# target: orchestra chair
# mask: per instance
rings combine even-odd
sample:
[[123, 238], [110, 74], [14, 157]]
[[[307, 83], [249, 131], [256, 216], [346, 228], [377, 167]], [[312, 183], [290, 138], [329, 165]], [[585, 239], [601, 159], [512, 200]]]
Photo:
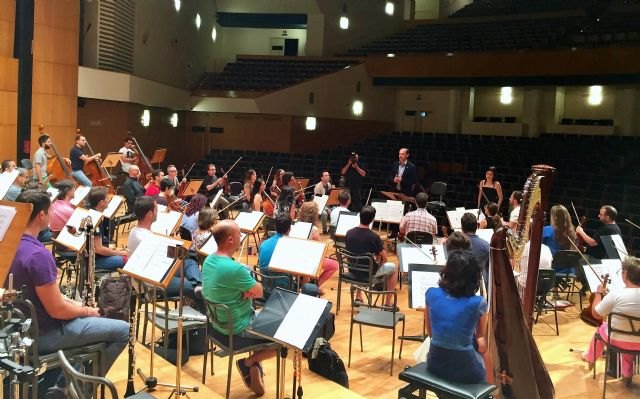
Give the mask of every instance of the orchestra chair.
[[[276, 370], [279, 375], [281, 358], [279, 354], [281, 348], [280, 344], [273, 342], [266, 342], [246, 347], [240, 348], [234, 347], [234, 342], [233, 327], [234, 323], [232, 314], [230, 310], [226, 305], [209, 301], [205, 299], [205, 304], [208, 322], [206, 324], [207, 331], [208, 349], [204, 352], [203, 361], [203, 365], [202, 384], [205, 384], [207, 364], [207, 356], [211, 356], [210, 374], [214, 376], [214, 355], [220, 357], [228, 357], [227, 381], [225, 398], [230, 398], [230, 389], [234, 355], [265, 350], [273, 350], [278, 352], [276, 358], [277, 366]], [[211, 334], [212, 325], [217, 325], [225, 328], [228, 332], [226, 339], [220, 340]], [[280, 393], [280, 379], [278, 374], [276, 378], [276, 393]], [[220, 320], [220, 314], [226, 314], [226, 322]], [[217, 347], [218, 350], [214, 352]]]
[[[393, 364], [395, 351], [396, 333], [396, 327], [399, 322], [402, 322], [402, 334], [404, 337], [405, 329], [405, 315], [397, 310], [397, 292], [393, 291], [376, 291], [352, 285], [350, 286], [351, 307], [350, 333], [349, 344], [348, 368], [350, 367], [353, 329], [354, 324], [358, 324], [359, 330], [361, 353], [363, 350], [362, 325], [372, 327], [392, 330], [392, 345], [390, 375], [393, 375]], [[377, 305], [377, 302], [372, 302], [373, 295], [379, 295], [393, 294], [393, 305], [391, 309], [387, 306], [381, 305]], [[362, 304], [356, 303], [355, 294], [358, 289], [365, 294], [364, 297], [367, 298], [366, 303]], [[399, 359], [401, 359], [403, 344], [403, 339], [400, 343]]]
[[[412, 367], [407, 366], [404, 371], [399, 374], [399, 379], [409, 383], [398, 391], [398, 398], [407, 399], [421, 399], [426, 398], [426, 392], [433, 392], [438, 398], [456, 399], [485, 399], [493, 397], [493, 393], [497, 390], [496, 386], [487, 383], [469, 384], [464, 384], [450, 381], [437, 376], [428, 371], [426, 362], [422, 362]], [[420, 393], [417, 395], [413, 394], [416, 390]]]
[[[137, 219], [134, 213], [128, 209], [127, 201], [123, 201], [124, 210], [124, 214], [119, 216], [115, 216], [109, 220], [109, 230], [111, 234], [111, 242], [115, 237], [115, 244], [118, 248], [119, 238], [120, 238], [119, 229], [121, 225], [125, 225], [125, 231], [129, 231], [131, 223]], [[124, 197], [124, 186], [120, 185], [115, 189], [115, 194]]]
[[[614, 333], [631, 337], [640, 337], [640, 317], [636, 317], [620, 313], [613, 312], [608, 315], [607, 320], [608, 332], [606, 341], [596, 330], [595, 337], [596, 339], [604, 342], [607, 354], [605, 357], [605, 367], [602, 399], [606, 397], [607, 380], [609, 365], [610, 355], [617, 354], [616, 358], [622, 354], [634, 355], [636, 363], [640, 357], [640, 350], [635, 350], [623, 349], [611, 343], [611, 335]], [[628, 329], [617, 328], [612, 325], [612, 321], [614, 317], [622, 321], [628, 322]], [[594, 361], [593, 370], [593, 378], [596, 379], [596, 365]], [[594, 341], [594, 353], [595, 351], [595, 339]]]
[[[32, 171], [33, 167], [32, 161], [29, 159], [21, 159], [20, 162], [21, 167], [25, 169], [30, 173]], [[36, 180], [36, 179], [33, 175], [31, 179]]]
[[254, 307], [258, 308], [262, 308], [267, 301], [272, 292], [278, 287], [283, 288], [291, 291], [294, 283], [291, 275], [283, 273], [277, 272], [276, 273], [270, 272], [267, 274], [263, 273], [259, 265], [255, 265], [254, 269], [251, 273], [255, 280], [263, 286], [263, 298], [253, 298]]
[[427, 232], [415, 231], [411, 231], [406, 234], [406, 238], [412, 242], [418, 245], [423, 244], [432, 245], [433, 243], [433, 236], [431, 233]]
[[[365, 288], [370, 292], [374, 293], [377, 297], [376, 302], [379, 297], [379, 291], [375, 291], [375, 287], [381, 287], [386, 290], [386, 276], [376, 276], [376, 262], [372, 254], [367, 254], [357, 255], [352, 253], [341, 247], [337, 247], [335, 252], [339, 265], [337, 301], [336, 316], [340, 309], [341, 300], [342, 284], [345, 283]], [[365, 272], [369, 276], [365, 279], [361, 279], [355, 276], [353, 272]]]
[[[58, 358], [66, 379], [68, 388], [67, 392], [69, 397], [72, 399], [90, 399], [92, 395], [86, 395], [86, 391], [82, 388], [88, 384], [95, 389], [99, 386], [106, 387], [110, 393], [112, 399], [117, 399], [119, 398], [117, 390], [112, 382], [104, 377], [92, 376], [78, 372], [70, 363], [67, 359], [64, 352], [60, 350], [57, 353]], [[139, 399], [150, 399], [154, 397], [145, 391], [142, 391], [126, 398]]]
[[[231, 203], [235, 201], [239, 198], [243, 191], [243, 184], [238, 181], [234, 181], [229, 183], [230, 191], [229, 197], [230, 195], [229, 202]], [[238, 203], [233, 206], [233, 208], [237, 208], [241, 206], [241, 205], [242, 204]]]
[[438, 201], [429, 201], [427, 204], [427, 210], [435, 216], [438, 223], [438, 228], [444, 224], [446, 217], [446, 205], [443, 201], [443, 198], [446, 193], [447, 189], [447, 184], [443, 182], [433, 182], [431, 185], [428, 193], [429, 197], [433, 198], [438, 197]]
[[[584, 273], [581, 263], [581, 256], [577, 251], [569, 250], [560, 250], [553, 256], [552, 267], [556, 272], [555, 280], [555, 288], [559, 294], [559, 292], [566, 293], [566, 300], [568, 300], [571, 294], [579, 294], [579, 300], [580, 308], [582, 311], [582, 303], [583, 291], [577, 287], [577, 281], [586, 281], [586, 278], [580, 278]], [[572, 273], [564, 270], [572, 268], [576, 271]]]
[[[538, 281], [534, 307], [536, 314], [535, 319], [535, 323], [537, 323], [540, 315], [544, 312], [545, 314], [549, 309], [553, 311], [555, 319], [555, 331], [556, 335], [559, 335], [559, 330], [556, 306], [547, 299], [547, 297], [554, 288], [555, 284], [555, 270], [551, 269], [540, 269], [538, 272]], [[544, 319], [543, 322], [551, 327]]]

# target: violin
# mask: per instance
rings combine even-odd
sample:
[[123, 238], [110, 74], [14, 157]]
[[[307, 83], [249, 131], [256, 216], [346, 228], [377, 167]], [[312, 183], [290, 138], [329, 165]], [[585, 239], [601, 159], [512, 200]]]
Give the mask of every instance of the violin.
[[262, 206], [264, 212], [266, 216], [272, 217], [274, 216], [275, 202], [265, 190], [263, 190], [261, 194], [262, 194], [263, 199]]
[[[604, 319], [597, 317], [593, 314], [593, 304], [595, 297], [598, 293], [591, 293], [589, 300], [589, 306], [584, 308], [581, 312], [580, 319], [587, 324], [595, 327], [599, 327], [602, 323]], [[607, 285], [610, 281], [608, 273], [603, 276], [602, 283], [603, 289], [606, 291]]]
[[186, 207], [186, 205], [181, 205], [182, 202], [183, 201], [174, 194], [171, 194], [171, 195], [167, 197], [167, 205], [168, 203], [167, 209], [170, 210], [178, 212], [183, 213]]

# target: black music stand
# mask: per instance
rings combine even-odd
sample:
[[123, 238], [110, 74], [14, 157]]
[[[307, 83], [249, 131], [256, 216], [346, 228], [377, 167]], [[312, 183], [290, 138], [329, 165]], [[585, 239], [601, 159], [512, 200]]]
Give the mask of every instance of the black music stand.
[[[408, 266], [408, 277], [409, 293], [408, 298], [409, 304], [409, 308], [424, 312], [426, 289], [433, 285], [429, 283], [433, 280], [439, 279], [439, 273], [443, 266], [441, 266], [430, 264], [418, 264], [410, 263]], [[423, 342], [426, 337], [426, 332], [423, 318], [422, 329], [422, 335], [406, 336], [400, 336], [399, 339], [411, 341]], [[432, 279], [425, 279], [425, 273], [434, 274]], [[421, 298], [418, 300], [414, 300], [414, 295]]]
[[[272, 293], [260, 312], [246, 329], [251, 333], [258, 336], [278, 343], [295, 351], [294, 358], [294, 372], [296, 361], [301, 361], [301, 352], [310, 353], [317, 337], [322, 334], [323, 327], [330, 314], [332, 303], [320, 298], [311, 297], [303, 294], [299, 294], [277, 287]], [[301, 318], [293, 306], [300, 296], [307, 300], [316, 302], [320, 306], [324, 305], [319, 313], [315, 313], [304, 320], [316, 320], [315, 325], [300, 325]], [[302, 339], [295, 343], [279, 335], [281, 326], [292, 319], [298, 321], [296, 325], [305, 329], [305, 331], [297, 330], [297, 336]], [[297, 395], [300, 399], [303, 393], [301, 385], [296, 389], [297, 381], [294, 374], [292, 399]], [[280, 373], [281, 382], [280, 389], [284, 388], [284, 366], [286, 362], [282, 362], [283, 369]], [[313, 310], [304, 309], [307, 314]], [[300, 337], [301, 332], [308, 335]], [[302, 372], [301, 364], [297, 367]], [[287, 357], [285, 351], [283, 357]]]
[[621, 260], [627, 256], [628, 256], [628, 252], [625, 247], [620, 235], [609, 235], [605, 236], [600, 236], [608, 259], [619, 259]]

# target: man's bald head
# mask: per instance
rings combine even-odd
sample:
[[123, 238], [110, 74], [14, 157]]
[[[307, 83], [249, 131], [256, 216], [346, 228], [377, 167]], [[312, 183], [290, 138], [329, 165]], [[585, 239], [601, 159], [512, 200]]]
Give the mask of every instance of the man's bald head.
[[240, 228], [234, 220], [227, 219], [219, 222], [215, 225], [212, 231], [213, 236], [218, 246], [219, 250], [233, 254], [240, 245]]

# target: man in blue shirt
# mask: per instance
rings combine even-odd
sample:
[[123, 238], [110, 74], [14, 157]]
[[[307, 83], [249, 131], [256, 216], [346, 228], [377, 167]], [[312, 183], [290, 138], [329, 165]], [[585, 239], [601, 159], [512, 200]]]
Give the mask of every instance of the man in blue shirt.
[[471, 243], [471, 251], [476, 261], [482, 270], [485, 283], [486, 285], [488, 281], [490, 247], [488, 243], [477, 235], [476, 236], [477, 224], [477, 219], [475, 215], [471, 213], [465, 213], [461, 219], [461, 223], [462, 231], [468, 236]]

